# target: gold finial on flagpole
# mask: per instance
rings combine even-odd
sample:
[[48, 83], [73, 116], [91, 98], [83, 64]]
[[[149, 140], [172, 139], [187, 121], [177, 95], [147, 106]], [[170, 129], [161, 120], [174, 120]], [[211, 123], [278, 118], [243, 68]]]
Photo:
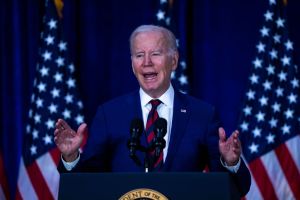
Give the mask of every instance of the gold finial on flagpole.
[[54, 1], [57, 11], [59, 17], [62, 18], [63, 16], [62, 12], [63, 6], [64, 5], [62, 0], [54, 0]]

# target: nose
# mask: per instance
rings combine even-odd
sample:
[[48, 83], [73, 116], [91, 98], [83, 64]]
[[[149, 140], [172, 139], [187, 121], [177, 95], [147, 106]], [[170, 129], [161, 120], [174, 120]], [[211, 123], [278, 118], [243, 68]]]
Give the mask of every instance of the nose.
[[146, 54], [145, 56], [144, 63], [145, 66], [152, 66], [153, 65], [152, 61], [151, 56], [150, 54]]

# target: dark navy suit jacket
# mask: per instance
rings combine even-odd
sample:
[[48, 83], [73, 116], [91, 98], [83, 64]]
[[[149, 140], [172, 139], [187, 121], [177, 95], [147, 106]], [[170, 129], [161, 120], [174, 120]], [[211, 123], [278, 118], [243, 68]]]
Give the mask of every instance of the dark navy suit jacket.
[[[175, 90], [173, 116], [170, 141], [167, 156], [161, 171], [172, 172], [202, 172], [206, 165], [210, 171], [228, 171], [220, 164], [220, 155], [218, 147], [218, 129], [221, 125], [216, 115], [215, 109], [210, 105], [190, 96], [180, 93]], [[143, 166], [138, 166], [129, 156], [129, 151], [127, 147], [127, 142], [130, 136], [129, 130], [132, 119], [137, 118], [143, 119], [142, 114], [139, 92], [136, 91], [132, 93], [112, 100], [99, 107], [90, 129], [88, 141], [79, 163], [73, 171], [100, 172], [144, 172]], [[248, 191], [251, 183], [250, 173], [242, 160], [239, 170], [236, 174], [230, 173], [243, 196]], [[137, 155], [142, 162], [144, 158], [144, 153], [137, 151]], [[143, 135], [141, 139], [142, 144], [146, 145], [146, 137]], [[59, 168], [60, 172], [66, 172], [61, 162]]]

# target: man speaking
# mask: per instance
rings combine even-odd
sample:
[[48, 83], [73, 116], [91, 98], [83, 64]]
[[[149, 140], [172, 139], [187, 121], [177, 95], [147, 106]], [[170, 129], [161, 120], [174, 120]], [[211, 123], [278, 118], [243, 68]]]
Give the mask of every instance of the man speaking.
[[[135, 29], [130, 37], [130, 45], [132, 69], [139, 83], [139, 90], [112, 100], [99, 107], [90, 129], [88, 141], [83, 154], [78, 153], [83, 140], [83, 136], [87, 131], [87, 125], [83, 124], [75, 131], [62, 119], [57, 120], [54, 141], [63, 155], [59, 167], [60, 172], [74, 171], [87, 172], [141, 172], [145, 171], [178, 172], [202, 172], [207, 165], [211, 172], [220, 171], [229, 172], [237, 186], [242, 197], [249, 191], [251, 181], [250, 174], [241, 157], [241, 144], [238, 137], [240, 132], [234, 131], [228, 139], [218, 119], [214, 107], [198, 99], [179, 92], [171, 85], [171, 72], [177, 68], [179, 55], [177, 49], [175, 36], [167, 28], [151, 25], [142, 25]], [[159, 137], [155, 135], [156, 121], [162, 118], [166, 120], [164, 124], [166, 130], [164, 136], [160, 136], [159, 142], [164, 148], [160, 150], [154, 145]], [[134, 119], [142, 119], [142, 131], [133, 141], [129, 133], [131, 124]], [[133, 154], [129, 157], [128, 143], [130, 148], [137, 147]]]

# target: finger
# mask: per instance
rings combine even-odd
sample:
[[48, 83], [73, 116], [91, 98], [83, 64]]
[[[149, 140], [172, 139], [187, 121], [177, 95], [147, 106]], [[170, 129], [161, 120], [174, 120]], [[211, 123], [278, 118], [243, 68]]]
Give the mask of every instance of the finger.
[[66, 131], [66, 130], [64, 127], [62, 130], [61, 126], [62, 127], [60, 124], [60, 122], [57, 122], [56, 129], [54, 131], [54, 136], [56, 139], [56, 144], [58, 144], [62, 143], [65, 139], [65, 138], [69, 137], [70, 134], [68, 133], [71, 131]]
[[232, 133], [227, 140], [228, 143], [232, 145], [235, 145], [236, 144], [238, 140], [238, 136], [239, 134], [237, 130], [233, 132]]
[[237, 130], [235, 130], [232, 135], [233, 135], [234, 139], [238, 139], [239, 135], [239, 131]]
[[77, 131], [78, 133], [84, 135], [82, 134], [86, 134], [88, 130], [87, 129], [87, 125], [88, 124], [84, 123], [80, 125]]
[[68, 129], [70, 128], [68, 124], [62, 119], [58, 119], [56, 124], [56, 128], [59, 129], [63, 130]]
[[67, 132], [63, 131], [60, 129], [56, 129], [54, 132], [54, 137], [58, 138], [56, 139], [58, 140], [62, 140], [67, 137], [68, 133], [67, 135]]
[[239, 153], [242, 151], [241, 143], [240, 140], [236, 140], [238, 141], [234, 143], [233, 147], [236, 152]]
[[62, 126], [62, 119], [58, 119], [55, 125], [56, 130], [57, 129], [60, 129]]
[[237, 148], [241, 147], [240, 146], [239, 133], [236, 129], [236, 131], [234, 131], [232, 135], [233, 135], [233, 145]]
[[239, 139], [238, 140], [236, 144], [237, 147], [240, 151], [242, 147], [241, 148], [241, 143]]
[[54, 139], [55, 144], [58, 145], [59, 145], [58, 137], [55, 136]]
[[61, 126], [65, 128], [63, 129], [71, 129], [71, 128], [68, 124], [67, 122], [62, 119], [60, 119], [61, 121]]
[[58, 146], [62, 143], [62, 141], [61, 137], [55, 136], [54, 139], [55, 144]]
[[56, 122], [56, 126], [59, 127], [62, 125], [63, 121], [63, 119], [59, 118]]
[[221, 126], [218, 130], [219, 134], [219, 141], [221, 142], [225, 142], [226, 140], [226, 135], [225, 131]]
[[60, 130], [59, 129], [55, 129], [54, 134], [54, 136], [57, 136], [59, 134]]

